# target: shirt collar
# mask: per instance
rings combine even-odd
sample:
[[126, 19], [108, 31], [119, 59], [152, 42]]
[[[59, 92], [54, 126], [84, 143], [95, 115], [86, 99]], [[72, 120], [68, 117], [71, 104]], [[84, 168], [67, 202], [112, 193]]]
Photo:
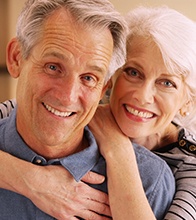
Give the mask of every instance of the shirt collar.
[[41, 156], [37, 154], [28, 147], [19, 134], [16, 129], [16, 107], [12, 112], [9, 118], [7, 118], [7, 123], [5, 133], [5, 145], [6, 151], [15, 156], [24, 160], [32, 162], [37, 161], [41, 161], [40, 165], [55, 164], [59, 161], [73, 176], [76, 181], [78, 181], [89, 171], [95, 166], [98, 161], [100, 157], [100, 155], [96, 141], [92, 133], [87, 126], [86, 126], [84, 130], [84, 134], [89, 143], [89, 147], [85, 149], [84, 150], [74, 154], [63, 158], [58, 159], [53, 159], [49, 161], [45, 161], [47, 160]]
[[78, 181], [89, 171], [95, 166], [98, 161], [98, 160], [100, 157], [100, 155], [97, 144], [94, 137], [92, 133], [87, 126], [86, 128], [85, 126], [84, 134], [87, 139], [89, 143], [89, 147], [77, 153], [64, 158], [60, 159], [61, 164], [72, 174], [76, 181]]

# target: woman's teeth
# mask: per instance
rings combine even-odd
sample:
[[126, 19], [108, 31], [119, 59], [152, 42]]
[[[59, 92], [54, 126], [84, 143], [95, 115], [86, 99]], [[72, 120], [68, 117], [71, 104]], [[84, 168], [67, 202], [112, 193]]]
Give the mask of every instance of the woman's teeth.
[[126, 110], [130, 113], [136, 116], [143, 118], [149, 118], [153, 117], [153, 114], [152, 113], [140, 111], [136, 110], [129, 106], [125, 105]]

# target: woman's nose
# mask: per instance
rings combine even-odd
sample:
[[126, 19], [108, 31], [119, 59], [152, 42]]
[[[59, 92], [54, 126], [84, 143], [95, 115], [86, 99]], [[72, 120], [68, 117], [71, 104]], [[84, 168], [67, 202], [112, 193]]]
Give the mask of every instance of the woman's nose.
[[155, 89], [151, 83], [145, 83], [143, 84], [139, 87], [135, 91], [133, 95], [133, 98], [137, 99], [138, 102], [142, 105], [148, 104], [152, 104], [154, 101], [154, 100], [156, 93]]

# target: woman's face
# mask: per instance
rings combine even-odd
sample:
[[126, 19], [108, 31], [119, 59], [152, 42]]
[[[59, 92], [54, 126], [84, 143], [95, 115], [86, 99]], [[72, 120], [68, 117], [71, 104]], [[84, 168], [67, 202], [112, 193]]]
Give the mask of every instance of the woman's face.
[[143, 38], [132, 39], [132, 43], [128, 48], [127, 59], [125, 64], [115, 75], [113, 82], [113, 87], [111, 93], [110, 102], [112, 111], [117, 122], [122, 131], [128, 136], [132, 138], [138, 138], [148, 136], [157, 133], [164, 133], [176, 114], [185, 102], [184, 93], [184, 83], [181, 76], [168, 73], [159, 50], [155, 44], [148, 40]]

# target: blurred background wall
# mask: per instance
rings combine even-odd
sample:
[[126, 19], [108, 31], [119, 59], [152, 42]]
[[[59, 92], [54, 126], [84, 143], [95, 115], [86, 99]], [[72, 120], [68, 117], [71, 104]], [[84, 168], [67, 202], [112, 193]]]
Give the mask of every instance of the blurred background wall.
[[[10, 77], [6, 70], [5, 53], [7, 43], [15, 34], [15, 27], [17, 18], [20, 11], [25, 1], [26, 0], [0, 0], [0, 16], [1, 14], [0, 21], [0, 60], [0, 102], [11, 98], [15, 98], [15, 92], [16, 88], [17, 80]], [[166, 5], [177, 10], [196, 21], [196, 0], [110, 0], [114, 5], [121, 13], [126, 14], [130, 10], [140, 5], [154, 6], [161, 5]]]
[[196, 21], [196, 0], [110, 0], [119, 11], [124, 14], [125, 13], [126, 13], [130, 10], [140, 5], [153, 6], [167, 5], [168, 6], [175, 9]]
[[15, 98], [15, 93], [17, 81], [16, 79], [12, 79], [9, 75], [6, 70], [5, 53], [7, 43], [14, 35], [15, 37], [15, 27], [17, 18], [20, 11], [23, 5], [25, 0], [0, 0], [0, 16], [1, 14], [0, 21], [0, 72], [0, 101], [3, 101], [7, 99], [14, 98]]

